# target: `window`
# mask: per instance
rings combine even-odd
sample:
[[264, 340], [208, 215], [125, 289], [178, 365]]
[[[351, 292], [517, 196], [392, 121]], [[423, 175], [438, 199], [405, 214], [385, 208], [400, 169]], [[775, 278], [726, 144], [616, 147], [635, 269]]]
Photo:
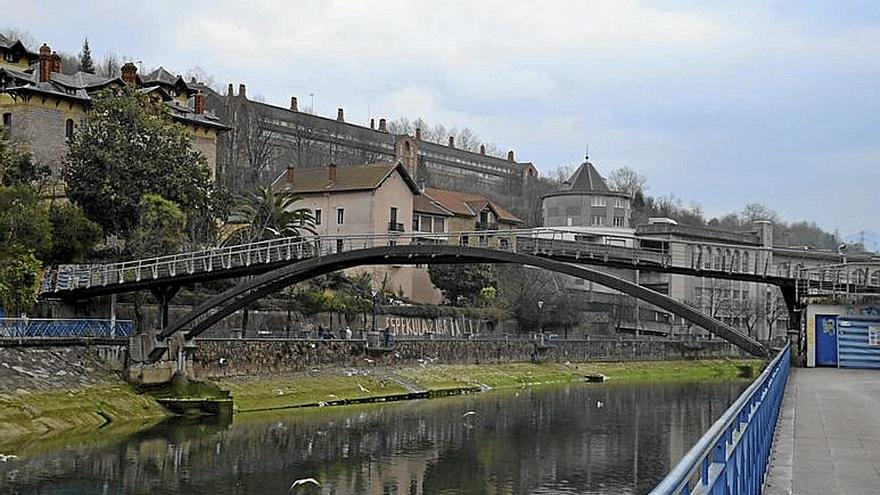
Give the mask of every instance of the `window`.
[[397, 241], [395, 240], [389, 240], [388, 242], [388, 246], [395, 246], [397, 245]]
[[613, 216], [613, 226], [618, 227], [623, 227], [624, 225], [624, 218], [619, 216], [615, 216], [614, 218]]
[[466, 235], [462, 235], [460, 238], [460, 244], [463, 246], [468, 246], [469, 244], [469, 237]]
[[617, 198], [616, 200], [615, 207], [620, 208], [625, 208], [625, 200], [621, 198]]
[[344, 250], [343, 239], [337, 239], [336, 242], [336, 252], [338, 253], [343, 251]]
[[315, 209], [314, 214], [315, 225], [321, 225], [322, 223], [322, 210], [320, 209]]
[[566, 215], [569, 216], [580, 216], [582, 213], [581, 207], [577, 206], [573, 206], [571, 207], [567, 207], [565, 211]]
[[591, 205], [594, 206], [606, 206], [606, 198], [604, 197], [599, 197], [595, 196], [591, 198]]
[[445, 219], [443, 218], [434, 218], [433, 227], [433, 232], [445, 232]]
[[591, 221], [591, 225], [594, 226], [602, 226], [604, 222], [604, 218], [605, 217], [593, 215]]
[[344, 208], [337, 208], [337, 224], [341, 226], [344, 222]]
[[19, 59], [14, 53], [10, 52], [6, 52], [5, 54], [4, 52], [4, 60], [8, 62], [16, 63]]
[[412, 228], [412, 232], [417, 232], [421, 231], [420, 226], [420, 218], [422, 218], [418, 215], [413, 215]]
[[4, 127], [7, 131], [11, 131], [12, 127], [12, 113], [4, 113], [2, 118], [2, 122]]
[[396, 207], [390, 207], [390, 221], [392, 224], [396, 224], [397, 222], [398, 208]]
[[69, 142], [73, 137], [74, 129], [74, 123], [72, 119], [67, 119], [65, 123], [65, 140]]

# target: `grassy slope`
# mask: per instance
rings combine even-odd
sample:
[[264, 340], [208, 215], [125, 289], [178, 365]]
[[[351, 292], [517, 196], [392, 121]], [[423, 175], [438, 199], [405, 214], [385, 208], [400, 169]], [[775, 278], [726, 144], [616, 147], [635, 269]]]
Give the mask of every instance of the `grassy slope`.
[[[484, 385], [493, 388], [515, 387], [540, 384], [582, 381], [586, 374], [601, 373], [613, 380], [701, 380], [738, 378], [742, 366], [750, 368], [755, 377], [764, 364], [758, 360], [707, 360], [698, 361], [555, 364], [514, 363], [489, 365], [434, 365], [425, 367], [417, 366], [394, 369], [394, 373], [423, 388], [433, 392], [476, 388]], [[326, 402], [358, 400], [403, 394], [407, 391], [392, 380], [385, 380], [372, 376], [347, 376], [340, 373], [327, 373], [319, 376], [297, 375], [267, 379], [261, 378], [237, 378], [218, 380], [219, 387], [231, 390], [237, 412], [242, 412], [306, 406]], [[359, 385], [369, 391], [364, 392]]]

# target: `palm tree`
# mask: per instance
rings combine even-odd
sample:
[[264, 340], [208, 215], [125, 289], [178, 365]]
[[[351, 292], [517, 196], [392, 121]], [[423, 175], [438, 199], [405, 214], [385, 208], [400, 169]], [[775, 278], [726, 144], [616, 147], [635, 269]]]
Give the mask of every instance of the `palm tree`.
[[279, 238], [292, 237], [301, 237], [304, 230], [316, 234], [314, 227], [314, 219], [310, 210], [303, 208], [294, 208], [295, 203], [301, 199], [288, 189], [275, 190], [272, 185], [257, 188], [255, 193], [243, 196], [239, 196], [237, 204], [232, 213], [232, 223], [237, 224], [237, 228], [230, 234], [226, 241], [227, 244], [247, 243]]

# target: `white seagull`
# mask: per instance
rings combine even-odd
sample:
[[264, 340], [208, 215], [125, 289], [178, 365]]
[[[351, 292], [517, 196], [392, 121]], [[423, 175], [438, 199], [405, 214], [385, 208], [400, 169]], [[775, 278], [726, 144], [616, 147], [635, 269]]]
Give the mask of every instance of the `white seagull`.
[[467, 411], [469, 412], [465, 412], [462, 416], [463, 418], [466, 417], [478, 414], [474, 411]]
[[306, 484], [310, 483], [315, 485], [316, 486], [321, 486], [319, 482], [316, 479], [312, 478], [305, 478], [303, 479], [299, 479], [294, 481], [292, 485], [290, 486], [289, 491], [293, 490], [295, 487]]
[[18, 457], [14, 455], [10, 455], [0, 454], [0, 462], [6, 463], [7, 462], [11, 460], [13, 460], [17, 458]]

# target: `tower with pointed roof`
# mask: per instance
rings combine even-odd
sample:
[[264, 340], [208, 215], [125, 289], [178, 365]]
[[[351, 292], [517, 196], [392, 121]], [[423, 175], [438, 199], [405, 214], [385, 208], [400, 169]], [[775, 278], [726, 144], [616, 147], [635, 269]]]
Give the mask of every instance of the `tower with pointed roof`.
[[612, 190], [599, 172], [586, 155], [584, 161], [571, 176], [557, 191], [543, 196], [542, 201], [543, 226], [548, 227], [598, 228], [604, 229], [611, 228], [630, 229], [630, 198], [628, 194]]

